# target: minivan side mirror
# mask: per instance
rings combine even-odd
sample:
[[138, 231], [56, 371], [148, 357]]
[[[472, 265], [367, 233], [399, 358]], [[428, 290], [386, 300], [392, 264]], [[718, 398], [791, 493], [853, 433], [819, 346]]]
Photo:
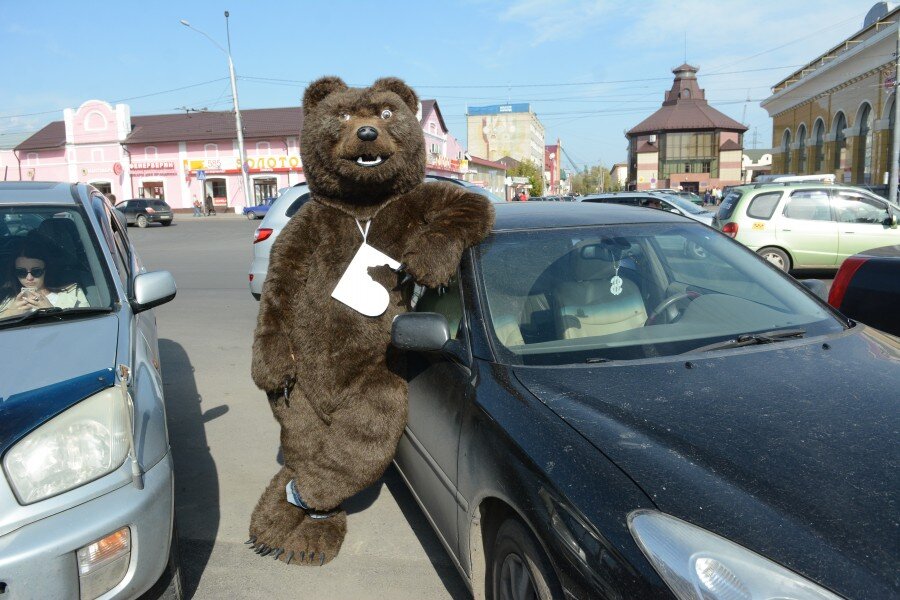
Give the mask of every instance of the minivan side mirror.
[[132, 310], [136, 313], [142, 312], [170, 301], [176, 296], [176, 287], [174, 277], [167, 271], [154, 271], [138, 274], [133, 281], [133, 297], [131, 302]]
[[427, 312], [420, 313], [405, 313], [396, 316], [392, 322], [391, 339], [392, 345], [402, 350], [426, 352], [442, 350], [450, 339], [449, 325], [445, 316], [439, 313]]

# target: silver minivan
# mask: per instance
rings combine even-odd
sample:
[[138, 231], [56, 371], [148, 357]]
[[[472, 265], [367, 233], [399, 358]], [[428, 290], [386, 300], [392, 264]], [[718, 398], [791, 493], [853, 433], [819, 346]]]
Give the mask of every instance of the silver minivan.
[[84, 184], [33, 182], [0, 182], [0, 375], [0, 598], [81, 599], [135, 598], [149, 591], [155, 597], [178, 599], [182, 595], [174, 521], [173, 463], [168, 440], [156, 324], [152, 308], [175, 298], [175, 283], [168, 271], [147, 272], [128, 238], [125, 220], [95, 188]]

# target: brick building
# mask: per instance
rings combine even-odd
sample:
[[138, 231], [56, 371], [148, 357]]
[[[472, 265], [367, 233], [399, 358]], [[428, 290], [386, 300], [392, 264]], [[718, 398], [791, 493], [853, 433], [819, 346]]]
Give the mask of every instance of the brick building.
[[740, 183], [743, 137], [747, 127], [709, 106], [705, 97], [705, 91], [699, 87], [696, 75], [699, 69], [686, 63], [672, 70], [675, 76], [672, 87], [666, 94], [661, 108], [626, 133], [629, 144], [628, 187], [640, 190], [680, 187], [685, 190], [702, 193], [707, 189]]

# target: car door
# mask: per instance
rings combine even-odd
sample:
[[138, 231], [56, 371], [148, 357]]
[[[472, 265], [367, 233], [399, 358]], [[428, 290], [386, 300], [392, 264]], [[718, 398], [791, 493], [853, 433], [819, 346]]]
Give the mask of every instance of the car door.
[[[457, 511], [464, 504], [457, 490], [458, 449], [461, 421], [465, 403], [471, 392], [469, 369], [442, 353], [411, 353], [407, 355], [409, 411], [408, 424], [398, 446], [397, 464], [445, 545], [454, 556], [458, 556]], [[469, 348], [463, 316], [463, 306], [457, 277], [445, 291], [426, 289], [416, 305], [415, 312], [436, 312], [444, 315], [449, 322], [451, 337], [463, 343], [467, 353]]]
[[786, 197], [782, 211], [775, 222], [777, 242], [791, 254], [794, 267], [829, 267], [835, 265], [838, 251], [838, 225], [832, 215], [829, 189], [803, 189], [793, 191]]
[[888, 222], [891, 214], [886, 203], [856, 191], [838, 189], [833, 192], [833, 202], [839, 229], [838, 264], [849, 256], [872, 248], [900, 243], [900, 231], [891, 228]]

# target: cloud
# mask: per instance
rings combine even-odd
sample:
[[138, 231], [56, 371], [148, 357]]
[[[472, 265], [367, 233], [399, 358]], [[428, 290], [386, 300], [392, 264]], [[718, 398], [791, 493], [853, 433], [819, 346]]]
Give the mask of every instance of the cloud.
[[533, 47], [566, 38], [579, 38], [605, 19], [616, 14], [612, 3], [602, 0], [563, 0], [551, 3], [540, 0], [521, 0], [511, 4], [500, 16], [500, 20], [519, 24], [529, 31], [518, 38], [517, 43], [523, 42]]

